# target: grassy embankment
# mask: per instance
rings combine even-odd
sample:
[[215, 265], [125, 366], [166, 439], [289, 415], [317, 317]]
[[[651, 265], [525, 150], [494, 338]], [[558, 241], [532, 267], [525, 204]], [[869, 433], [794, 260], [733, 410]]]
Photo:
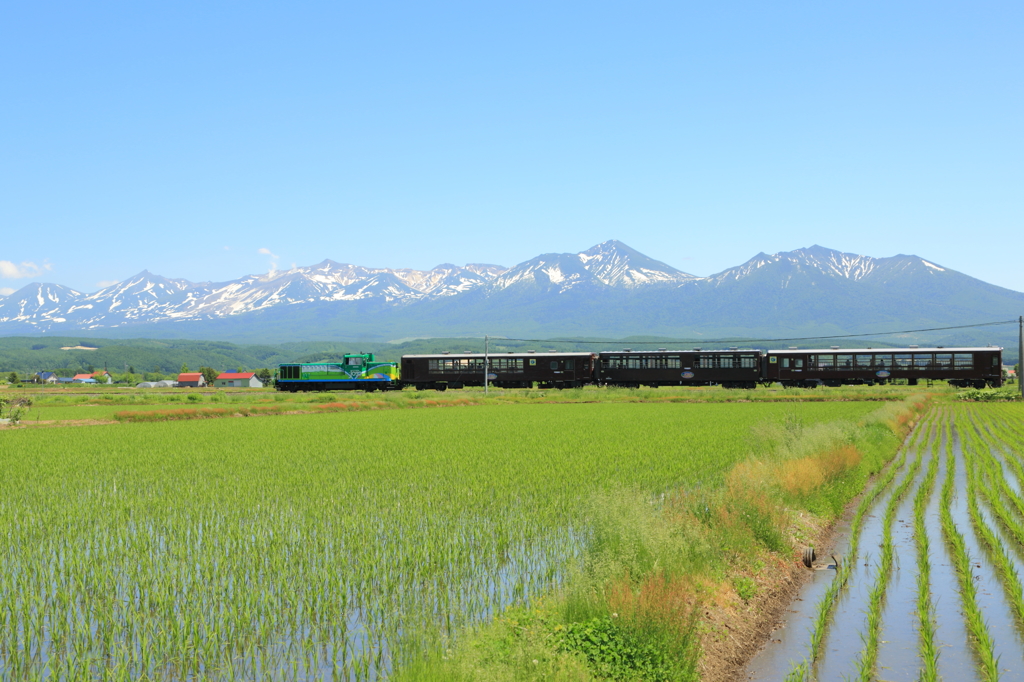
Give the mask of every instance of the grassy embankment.
[[727, 390], [719, 388], [681, 388], [637, 389], [593, 388], [566, 390], [509, 390], [493, 389], [486, 396], [481, 388], [447, 392], [408, 390], [383, 393], [339, 392], [285, 394], [269, 389], [239, 390], [197, 389], [168, 389], [142, 390], [107, 387], [96, 389], [49, 387], [9, 391], [7, 397], [25, 396], [32, 399], [32, 407], [24, 417], [24, 424], [118, 420], [123, 422], [162, 421], [287, 414], [437, 407], [453, 407], [471, 405], [616, 402], [631, 403], [810, 402], [859, 401], [899, 401], [916, 392], [915, 388], [900, 386], [826, 388], [814, 390], [773, 388], [752, 390]]

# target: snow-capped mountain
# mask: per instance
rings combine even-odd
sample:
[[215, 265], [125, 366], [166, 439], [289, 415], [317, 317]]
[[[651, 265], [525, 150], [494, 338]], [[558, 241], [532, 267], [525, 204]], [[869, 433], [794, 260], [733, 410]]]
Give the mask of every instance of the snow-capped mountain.
[[517, 284], [528, 283], [564, 292], [581, 286], [613, 287], [630, 289], [653, 284], [676, 284], [693, 281], [701, 278], [680, 271], [666, 264], [648, 257], [616, 240], [609, 240], [580, 253], [545, 254], [520, 264], [497, 276], [490, 286], [491, 290], [500, 290]]
[[450, 264], [442, 264], [429, 271], [406, 269], [369, 268], [326, 260], [316, 265], [260, 275], [252, 275], [224, 283], [194, 283], [181, 279], [170, 279], [144, 271], [127, 280], [104, 288], [92, 294], [84, 294], [59, 285], [32, 284], [0, 300], [0, 326], [27, 326], [43, 332], [58, 326], [92, 329], [166, 320], [210, 319], [257, 311], [277, 306], [321, 302], [378, 299], [386, 303], [410, 302], [431, 298], [452, 296], [487, 283], [504, 270], [501, 266], [476, 264], [463, 268]]
[[[510, 268], [485, 264], [442, 264], [430, 270], [372, 268], [326, 260], [318, 264], [218, 283], [168, 279], [146, 271], [89, 295], [56, 284], [31, 284], [6, 297], [0, 297], [0, 334], [93, 330], [150, 335], [203, 334], [225, 338], [256, 337], [270, 326], [277, 339], [384, 334], [397, 338], [415, 335], [454, 335], [479, 333], [622, 334], [642, 333], [679, 335], [687, 331], [718, 329], [731, 333], [826, 324], [833, 334], [852, 325], [900, 322], [956, 324], [1014, 316], [1024, 304], [1024, 295], [996, 287], [913, 255], [879, 258], [845, 253], [819, 246], [772, 254], [759, 253], [744, 264], [707, 277], [690, 275], [612, 240], [578, 253], [544, 254]], [[145, 323], [145, 331], [130, 331]]]
[[917, 256], [900, 255], [881, 258], [846, 253], [815, 245], [807, 248], [772, 254], [759, 253], [744, 264], [710, 276], [707, 280], [717, 286], [767, 272], [782, 276], [789, 280], [796, 275], [842, 279], [853, 281], [870, 280], [883, 281], [889, 278], [904, 276], [917, 273], [935, 275], [947, 270]]

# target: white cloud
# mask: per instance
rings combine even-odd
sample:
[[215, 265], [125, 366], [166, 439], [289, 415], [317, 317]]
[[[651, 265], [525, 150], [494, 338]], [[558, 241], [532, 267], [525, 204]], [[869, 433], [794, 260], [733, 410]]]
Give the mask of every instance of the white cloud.
[[119, 280], [102, 280], [98, 282], [95, 285], [101, 288], [105, 288], [119, 283]]
[[2, 287], [1, 289], [0, 287], [0, 296], [6, 296], [10, 295], [14, 293], [15, 289], [11, 288]]
[[19, 264], [5, 260], [0, 260], [0, 278], [11, 279], [31, 278], [39, 276], [53, 267], [50, 264], [45, 262], [41, 265], [31, 262], [25, 261]]
[[272, 276], [276, 274], [279, 257], [275, 254], [269, 249], [265, 247], [258, 249], [258, 253], [264, 255], [270, 256], [271, 260], [269, 264], [269, 274]]

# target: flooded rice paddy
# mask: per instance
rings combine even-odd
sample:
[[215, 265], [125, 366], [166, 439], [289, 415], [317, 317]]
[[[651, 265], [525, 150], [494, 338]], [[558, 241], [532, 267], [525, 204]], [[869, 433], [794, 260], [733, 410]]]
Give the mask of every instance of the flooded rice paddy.
[[934, 409], [915, 431], [902, 452], [865, 493], [852, 519], [839, 529], [837, 545], [819, 552], [819, 561], [833, 553], [842, 558], [838, 570], [817, 571], [790, 611], [786, 622], [748, 666], [748, 680], [774, 680], [1024, 680], [1024, 494], [1024, 411], [1017, 405], [958, 405]]

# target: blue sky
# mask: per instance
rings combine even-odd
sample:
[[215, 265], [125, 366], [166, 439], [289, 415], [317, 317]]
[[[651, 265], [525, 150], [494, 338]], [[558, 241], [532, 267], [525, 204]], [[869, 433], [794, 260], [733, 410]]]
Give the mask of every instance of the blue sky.
[[88, 292], [146, 269], [170, 277], [217, 281], [328, 259], [364, 265], [427, 269], [441, 262], [514, 264], [545, 252], [575, 252], [612, 238], [695, 275], [712, 274], [756, 255], [817, 244], [874, 257], [910, 253], [1011, 289], [1024, 291], [1022, 248], [1024, 8], [1018, 3], [488, 3], [7, 3], [0, 26], [0, 292], [47, 280]]

